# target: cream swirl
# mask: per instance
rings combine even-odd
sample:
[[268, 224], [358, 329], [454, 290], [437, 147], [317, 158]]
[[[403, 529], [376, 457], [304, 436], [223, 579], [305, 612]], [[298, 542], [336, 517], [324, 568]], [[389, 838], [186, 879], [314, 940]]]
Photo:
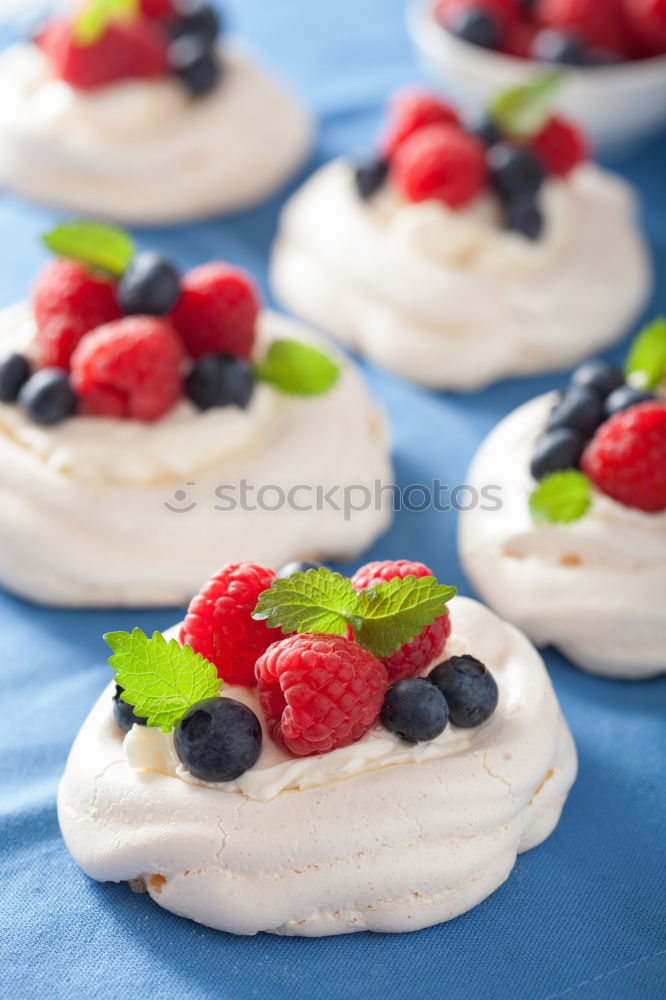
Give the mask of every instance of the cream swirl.
[[579, 166], [565, 181], [550, 178], [540, 195], [546, 228], [537, 243], [501, 229], [493, 198], [481, 195], [469, 208], [455, 212], [433, 201], [410, 205], [399, 200], [389, 185], [370, 201], [361, 201], [355, 190], [350, 166], [338, 160], [319, 171], [286, 205], [272, 259], [272, 282], [277, 295], [291, 310], [328, 330], [376, 362], [424, 384], [438, 388], [475, 389], [503, 376], [550, 370], [568, 365], [616, 339], [643, 303], [649, 287], [650, 272], [646, 250], [636, 226], [634, 201], [627, 184], [592, 165]]
[[[354, 367], [341, 359], [341, 379], [327, 395], [306, 399], [283, 396], [261, 385], [247, 411], [221, 407], [201, 414], [184, 402], [157, 424], [77, 417], [53, 428], [38, 427], [14, 404], [0, 404], [0, 582], [9, 589], [33, 599], [61, 605], [165, 605], [186, 603], [201, 583], [223, 562], [253, 559], [276, 567], [291, 559], [317, 555], [346, 557], [363, 550], [385, 528], [391, 515], [387, 504], [375, 503], [375, 484], [393, 482], [384, 424]], [[0, 341], [4, 352], [25, 344], [33, 327], [24, 306], [0, 313]], [[263, 313], [260, 324], [260, 344], [283, 336], [318, 342], [308, 330], [276, 314]], [[350, 514], [339, 501], [346, 488], [370, 492], [374, 501]], [[319, 500], [334, 488], [334, 507]], [[263, 488], [266, 502], [258, 502]]]
[[143, 880], [156, 903], [209, 926], [239, 934], [272, 933], [316, 936], [361, 930], [410, 931], [455, 917], [484, 899], [507, 878], [519, 853], [544, 841], [556, 824], [577, 769], [575, 748], [542, 661], [525, 637], [474, 601], [457, 597], [451, 604], [453, 631], [447, 647], [450, 652], [472, 651], [490, 666], [498, 681], [500, 700], [493, 717], [476, 730], [447, 730], [431, 744], [412, 747], [377, 728], [355, 745], [320, 757], [286, 760], [272, 746], [265, 749], [257, 765], [231, 786], [200, 783], [171, 766], [167, 738], [133, 731], [124, 741], [111, 714], [111, 688], [105, 691], [85, 722], [71, 752], [58, 795], [59, 822], [69, 850], [87, 874], [100, 880]]
[[0, 56], [0, 87], [4, 96], [0, 113], [0, 181], [17, 193], [75, 212], [133, 223], [160, 224], [244, 208], [269, 196], [286, 181], [304, 159], [310, 144], [312, 131], [310, 120], [293, 97], [240, 49], [225, 47], [221, 54], [225, 70], [217, 89], [204, 99], [192, 102], [175, 79], [124, 81], [93, 92], [80, 92], [52, 76], [45, 58], [36, 45], [15, 45]]
[[654, 675], [666, 669], [666, 620], [663, 609], [663, 596], [666, 591], [666, 513], [650, 514], [629, 508], [594, 490], [591, 509], [579, 520], [565, 525], [532, 523], [527, 502], [534, 485], [529, 470], [531, 451], [556, 397], [548, 393], [520, 407], [500, 423], [481, 446], [466, 479], [474, 487], [493, 482], [501, 487], [501, 509], [494, 511], [469, 510], [460, 514], [459, 551], [465, 571], [480, 596], [495, 610], [527, 633], [539, 645], [553, 644], [578, 665], [592, 671], [617, 677], [638, 678]]

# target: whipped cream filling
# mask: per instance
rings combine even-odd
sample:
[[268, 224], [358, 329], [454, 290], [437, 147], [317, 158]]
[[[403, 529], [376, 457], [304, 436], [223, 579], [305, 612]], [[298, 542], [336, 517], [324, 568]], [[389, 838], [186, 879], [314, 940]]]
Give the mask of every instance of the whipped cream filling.
[[467, 479], [472, 487], [491, 482], [501, 486], [502, 508], [496, 511], [468, 510], [459, 515], [459, 549], [462, 563], [477, 592], [495, 610], [523, 630], [539, 645], [553, 644], [577, 664], [589, 670], [611, 676], [638, 678], [654, 675], [666, 669], [666, 621], [663, 598], [666, 591], [666, 513], [649, 514], [623, 505], [593, 489], [592, 508], [580, 519], [570, 524], [534, 524], [527, 503], [535, 485], [528, 470], [532, 449], [558, 396], [553, 393], [536, 398], [513, 412], [494, 429], [476, 455]]
[[[390, 484], [393, 479], [384, 421], [371, 400], [358, 371], [338, 355], [341, 375], [333, 389], [322, 396], [305, 399], [283, 395], [261, 384], [247, 409], [217, 408], [201, 413], [184, 401], [156, 424], [77, 416], [52, 428], [38, 427], [17, 404], [0, 404], [0, 583], [23, 597], [65, 605], [185, 605], [203, 582], [223, 563], [251, 559], [276, 568], [293, 558], [350, 557], [366, 548], [388, 524], [392, 512], [386, 497], [375, 503], [375, 483]], [[29, 309], [22, 305], [0, 313], [0, 351], [29, 348], [33, 330]], [[306, 328], [268, 311], [259, 320], [260, 352], [274, 338], [297, 338], [332, 350]], [[354, 493], [356, 510], [344, 509], [345, 489]], [[367, 504], [359, 505], [359, 494], [372, 496]], [[324, 501], [332, 489], [332, 504]]]
[[566, 180], [549, 178], [539, 195], [545, 230], [537, 242], [501, 229], [496, 200], [485, 193], [457, 212], [437, 202], [404, 203], [389, 184], [373, 198], [364, 202], [356, 193], [351, 166], [338, 160], [321, 169], [287, 202], [272, 258], [272, 282], [277, 295], [290, 310], [323, 327], [376, 362], [431, 387], [471, 390], [504, 376], [549, 370], [569, 365], [618, 338], [645, 300], [651, 280], [647, 252], [636, 225], [634, 199], [626, 183], [591, 164], [579, 166]]
[[[235, 782], [215, 785], [196, 781], [172, 761], [169, 738], [136, 726], [125, 738], [112, 721], [111, 686], [105, 690], [80, 731], [71, 752], [58, 794], [59, 822], [69, 850], [87, 874], [100, 880], [141, 880], [159, 905], [210, 926], [244, 935], [264, 931], [315, 936], [361, 930], [408, 931], [450, 919], [480, 902], [507, 878], [519, 853], [543, 841], [554, 828], [576, 772], [575, 748], [541, 659], [525, 637], [473, 600], [457, 597], [450, 604], [453, 630], [446, 654], [468, 651], [487, 662], [497, 680], [501, 696], [495, 713], [481, 728], [464, 731], [451, 726], [431, 744], [412, 746], [377, 728], [355, 745], [320, 757], [289, 759], [273, 746], [265, 746], [258, 764]], [[240, 689], [227, 687], [226, 695], [240, 697]]]
[[144, 224], [166, 223], [214, 213], [242, 209], [269, 196], [288, 179], [305, 157], [313, 135], [310, 120], [292, 95], [268, 75], [239, 47], [226, 45], [219, 51], [224, 69], [218, 88], [201, 100], [192, 100], [174, 78], [123, 81], [92, 92], [77, 91], [52, 75], [48, 62], [36, 44], [17, 44], [0, 54], [0, 88], [4, 97], [0, 111], [0, 182], [18, 193], [78, 213]]

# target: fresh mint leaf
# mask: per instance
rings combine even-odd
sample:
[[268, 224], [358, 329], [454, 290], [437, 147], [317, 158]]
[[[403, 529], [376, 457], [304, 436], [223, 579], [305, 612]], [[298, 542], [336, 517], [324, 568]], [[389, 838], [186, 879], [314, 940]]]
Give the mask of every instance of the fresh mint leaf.
[[663, 381], [666, 375], [666, 317], [658, 317], [642, 329], [633, 340], [625, 365], [625, 374], [628, 380], [634, 387], [645, 390], [654, 389]]
[[160, 727], [164, 733], [171, 731], [189, 707], [202, 699], [218, 695], [222, 684], [214, 665], [188, 646], [181, 646], [175, 638], [167, 641], [161, 633], [155, 633], [150, 639], [137, 627], [132, 633], [120, 632], [106, 634], [104, 638], [113, 651], [108, 663], [116, 670], [116, 681], [124, 690], [120, 698], [133, 706], [135, 714], [146, 719], [149, 726]]
[[74, 40], [81, 46], [89, 46], [97, 42], [103, 36], [108, 26], [117, 21], [134, 19], [140, 12], [139, 0], [87, 0], [79, 12], [74, 22]]
[[135, 247], [133, 240], [125, 231], [117, 227], [100, 223], [81, 221], [75, 221], [59, 225], [44, 236], [44, 242], [49, 249], [57, 255], [75, 259], [95, 268], [100, 268], [118, 276], [123, 274], [134, 255]]
[[357, 615], [359, 600], [350, 580], [344, 578], [339, 574], [322, 567], [304, 572], [298, 572], [287, 578], [276, 579], [270, 588], [261, 594], [253, 616], [257, 620], [265, 621], [269, 627], [280, 627], [284, 634], [303, 633], [346, 634], [348, 625], [359, 627]]
[[492, 120], [504, 134], [516, 138], [527, 138], [538, 133], [545, 124], [551, 112], [553, 100], [562, 84], [564, 77], [561, 72], [553, 71], [533, 81], [502, 91], [491, 103], [488, 110]]
[[409, 576], [403, 579], [397, 578], [373, 588], [359, 592], [359, 612], [363, 622], [355, 635], [358, 641], [378, 657], [389, 656], [394, 650], [418, 636], [423, 628], [433, 623], [438, 617], [447, 612], [446, 604], [456, 593], [456, 588], [439, 584], [433, 576], [420, 578]]
[[256, 365], [255, 372], [258, 379], [268, 383], [283, 393], [303, 397], [321, 395], [330, 390], [336, 382], [340, 373], [340, 368], [328, 355], [316, 348], [305, 344], [297, 340], [279, 339], [271, 343], [263, 360]]
[[569, 469], [552, 473], [542, 479], [529, 498], [529, 508], [534, 523], [571, 523], [581, 518], [589, 509], [591, 502], [591, 489], [589, 480], [583, 473], [575, 469]]

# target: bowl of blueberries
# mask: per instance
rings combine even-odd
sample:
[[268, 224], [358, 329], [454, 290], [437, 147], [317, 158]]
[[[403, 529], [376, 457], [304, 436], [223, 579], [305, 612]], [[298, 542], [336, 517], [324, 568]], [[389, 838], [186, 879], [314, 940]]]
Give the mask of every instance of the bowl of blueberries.
[[581, 124], [598, 148], [606, 150], [634, 144], [666, 126], [666, 0], [410, 0], [407, 25], [427, 71], [458, 97], [484, 106], [499, 91], [542, 75], [545, 67], [558, 67], [565, 78], [556, 102], [560, 109]]

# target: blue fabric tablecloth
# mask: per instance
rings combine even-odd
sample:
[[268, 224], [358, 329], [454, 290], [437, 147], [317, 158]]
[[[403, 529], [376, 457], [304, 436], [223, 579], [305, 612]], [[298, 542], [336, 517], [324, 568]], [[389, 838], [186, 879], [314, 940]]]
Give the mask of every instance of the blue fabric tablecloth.
[[[147, 631], [171, 625], [180, 611], [52, 611], [0, 594], [1, 762], [2, 777], [0, 995], [17, 998], [221, 998], [225, 1000], [361, 1000], [658, 1000], [666, 995], [665, 830], [664, 788], [666, 680], [628, 684], [587, 676], [550, 651], [546, 659], [580, 752], [580, 775], [556, 832], [543, 846], [521, 857], [507, 883], [487, 901], [454, 922], [410, 935], [358, 935], [327, 939], [234, 938], [174, 917], [122, 885], [99, 885], [87, 879], [70, 859], [59, 836], [55, 813], [56, 785], [77, 729], [109, 676], [101, 633], [138, 625]], [[343, 0], [320, 4], [305, 0], [238, 0], [229, 4], [236, 27], [301, 89], [322, 121], [315, 161], [369, 145], [379, 121], [382, 102], [389, 89], [419, 75], [403, 25], [403, 0]], [[500, 417], [528, 398], [561, 382], [556, 376], [507, 382], [468, 398], [422, 391], [370, 368], [366, 371], [373, 390], [384, 402], [392, 419], [398, 482], [462, 482], [475, 447]], [[185, 266], [223, 255], [249, 267], [265, 285], [267, 254], [280, 205], [278, 201], [241, 217], [138, 235], [140, 242], [167, 250]], [[37, 237], [56, 215], [6, 196], [0, 200], [0, 306], [22, 298], [42, 258]], [[455, 556], [455, 516], [432, 512], [399, 514], [391, 531], [369, 554], [375, 558], [407, 556], [428, 561], [440, 578], [470, 592]], [[647, 315], [666, 310], [666, 135], [612, 165], [634, 181], [643, 198], [645, 227], [651, 242], [659, 281]]]

